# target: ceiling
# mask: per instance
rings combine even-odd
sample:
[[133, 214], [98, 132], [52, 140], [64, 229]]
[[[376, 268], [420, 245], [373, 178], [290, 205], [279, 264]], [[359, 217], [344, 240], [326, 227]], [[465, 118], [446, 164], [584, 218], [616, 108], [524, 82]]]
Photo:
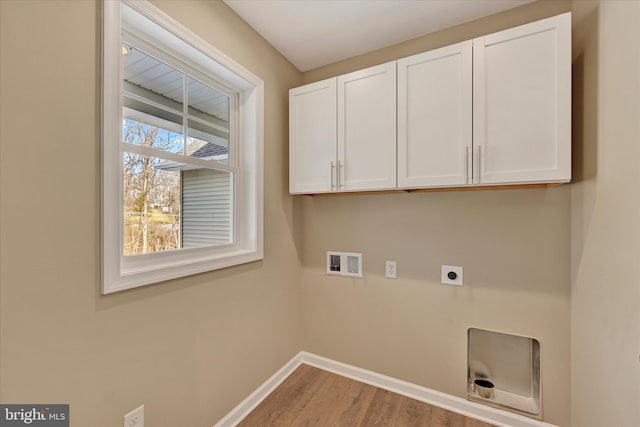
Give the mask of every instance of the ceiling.
[[227, 4], [302, 72], [407, 40], [465, 22], [525, 4], [535, 0], [223, 0]]

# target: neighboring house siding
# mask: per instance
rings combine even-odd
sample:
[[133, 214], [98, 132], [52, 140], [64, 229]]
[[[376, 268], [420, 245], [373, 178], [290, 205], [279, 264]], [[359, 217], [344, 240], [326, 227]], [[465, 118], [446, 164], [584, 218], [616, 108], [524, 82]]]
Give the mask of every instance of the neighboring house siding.
[[182, 171], [183, 184], [182, 189], [182, 246], [185, 248], [197, 246], [229, 243], [231, 231], [230, 225], [231, 211], [231, 182], [229, 173], [204, 169]]

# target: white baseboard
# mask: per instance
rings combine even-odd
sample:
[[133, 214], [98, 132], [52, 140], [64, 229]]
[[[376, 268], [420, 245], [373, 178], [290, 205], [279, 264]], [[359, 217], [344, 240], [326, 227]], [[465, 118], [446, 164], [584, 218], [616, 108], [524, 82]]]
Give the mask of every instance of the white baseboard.
[[502, 427], [558, 427], [551, 424], [499, 409], [473, 402], [424, 387], [390, 377], [303, 351], [297, 354], [276, 373], [216, 424], [214, 427], [234, 427], [243, 419], [300, 365], [305, 364], [312, 366], [386, 390], [454, 412]]

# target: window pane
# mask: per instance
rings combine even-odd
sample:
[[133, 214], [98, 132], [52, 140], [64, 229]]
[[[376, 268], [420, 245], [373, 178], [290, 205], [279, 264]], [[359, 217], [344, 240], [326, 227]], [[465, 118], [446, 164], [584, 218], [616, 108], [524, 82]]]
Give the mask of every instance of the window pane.
[[207, 169], [191, 169], [182, 172], [183, 181], [182, 196], [182, 244], [184, 248], [208, 245], [218, 245], [232, 242], [232, 173]]
[[175, 153], [180, 153], [184, 151], [183, 126], [183, 98], [184, 74], [168, 65], [150, 56], [134, 47], [123, 44], [123, 117], [126, 118], [123, 131], [123, 141], [128, 143], [163, 149]]
[[229, 118], [230, 98], [221, 92], [188, 76], [187, 80], [189, 115], [188, 126], [187, 155], [200, 158], [214, 160], [228, 164], [229, 156]]
[[161, 105], [172, 110], [182, 113], [183, 109], [183, 88], [184, 74], [179, 71], [135, 48], [125, 44], [123, 48], [123, 88], [125, 93], [137, 96]]
[[[122, 137], [122, 141], [129, 144], [138, 145], [148, 147], [157, 148], [174, 153], [182, 153], [184, 144], [184, 139], [182, 134], [162, 127], [155, 126], [128, 118], [124, 118], [123, 122]], [[144, 120], [145, 116], [140, 118]]]
[[123, 251], [125, 255], [140, 254], [182, 248], [226, 244], [232, 242], [232, 173], [200, 168], [182, 163], [125, 152], [123, 157], [124, 165], [124, 244]]
[[156, 124], [160, 126], [172, 129], [176, 131], [182, 131], [183, 120], [183, 116], [177, 113], [172, 112], [127, 96], [124, 96], [123, 102], [124, 110], [123, 116], [127, 117], [150, 124]]
[[194, 120], [188, 120], [188, 128], [189, 137], [187, 139], [187, 155], [207, 160], [214, 160], [226, 164], [229, 162], [229, 137], [228, 133], [222, 132], [217, 129]]
[[228, 96], [215, 89], [188, 76], [187, 80], [189, 115], [220, 126], [228, 130], [229, 128], [229, 108], [230, 102]]
[[177, 170], [171, 170], [171, 164], [165, 160], [126, 152], [123, 156], [124, 165], [124, 209], [123, 216], [124, 220], [123, 253], [127, 255], [154, 252], [180, 248], [180, 225], [181, 173]]

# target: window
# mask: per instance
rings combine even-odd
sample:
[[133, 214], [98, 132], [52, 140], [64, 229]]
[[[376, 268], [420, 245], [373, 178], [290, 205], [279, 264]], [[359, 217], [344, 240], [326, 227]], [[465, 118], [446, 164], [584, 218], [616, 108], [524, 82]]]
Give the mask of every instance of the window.
[[102, 292], [109, 293], [179, 277], [262, 259], [262, 104], [263, 82], [146, 1], [104, 1], [103, 62], [103, 128], [102, 151], [103, 175], [103, 219], [102, 223], [103, 261]]

